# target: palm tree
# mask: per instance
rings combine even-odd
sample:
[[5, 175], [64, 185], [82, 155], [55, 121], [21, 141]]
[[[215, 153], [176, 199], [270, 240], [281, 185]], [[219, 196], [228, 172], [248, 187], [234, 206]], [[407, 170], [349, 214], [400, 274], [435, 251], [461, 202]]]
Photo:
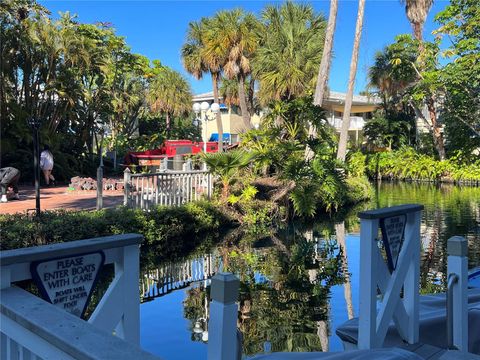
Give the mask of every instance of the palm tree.
[[[433, 0], [401, 0], [402, 3], [405, 3], [405, 9], [407, 17], [411, 24], [413, 30], [413, 34], [418, 43], [420, 58], [419, 68], [420, 72], [425, 65], [422, 55], [424, 53], [425, 47], [423, 41], [423, 27], [430, 9], [433, 3]], [[446, 156], [445, 151], [444, 138], [438, 120], [436, 98], [435, 94], [430, 94], [425, 100], [430, 119], [430, 124], [435, 145], [440, 159], [444, 160]], [[420, 80], [421, 76], [417, 76], [417, 80]]]
[[238, 83], [238, 92], [241, 112], [244, 125], [247, 129], [251, 128], [250, 116], [248, 108], [245, 90], [245, 82], [247, 77], [251, 72], [251, 59], [258, 43], [258, 22], [253, 14], [247, 13], [240, 9], [236, 9], [229, 11], [219, 11], [212, 20], [211, 26], [206, 29], [205, 36], [205, 56], [208, 58], [219, 56], [224, 59], [223, 70], [225, 77], [229, 79], [235, 79]]
[[[210, 72], [212, 80], [213, 93], [215, 102], [219, 104], [219, 80], [222, 69], [222, 65], [224, 62], [223, 53], [214, 50], [208, 51], [204, 39], [207, 29], [211, 27], [212, 21], [206, 18], [202, 18], [199, 22], [190, 22], [187, 34], [187, 41], [182, 48], [182, 57], [184, 68], [198, 80], [202, 78], [205, 72]], [[223, 147], [223, 126], [220, 112], [217, 112], [216, 119], [218, 134], [218, 151], [222, 153]]]
[[423, 38], [423, 29], [426, 18], [431, 7], [433, 3], [433, 0], [399, 0], [405, 4], [405, 9], [408, 19], [411, 24], [413, 31], [414, 37], [420, 42], [420, 46], [422, 46]]
[[306, 95], [313, 92], [316, 81], [317, 70], [321, 60], [325, 36], [326, 22], [322, 15], [315, 14], [312, 5], [298, 4], [289, 1], [280, 6], [267, 6], [262, 13], [262, 35], [261, 42], [262, 46], [258, 48], [254, 60], [254, 77], [259, 80], [260, 87], [259, 94], [260, 99], [264, 104], [274, 100], [286, 100]]
[[330, 10], [324, 45], [321, 62], [318, 74], [317, 82], [314, 97], [314, 105], [322, 106], [324, 94], [326, 87], [329, 74], [332, 55], [332, 51], [334, 35], [336, 24], [336, 20], [338, 5], [338, 0], [330, 0]]
[[359, 0], [359, 5], [356, 26], [354, 43], [351, 61], [348, 88], [346, 96], [340, 138], [337, 153], [337, 158], [342, 161], [345, 161], [348, 136], [348, 130], [350, 126], [350, 115], [352, 103], [354, 86], [358, 61], [358, 55], [363, 23], [365, 0]]
[[222, 197], [225, 201], [229, 195], [230, 187], [234, 176], [238, 174], [238, 170], [247, 166], [248, 166], [253, 158], [252, 154], [242, 150], [235, 150], [222, 153], [204, 153], [202, 156], [205, 162], [213, 173], [219, 176], [222, 183]]
[[177, 72], [165, 66], [161, 66], [158, 72], [150, 85], [147, 96], [152, 110], [154, 112], [163, 113], [166, 118], [166, 125], [167, 133], [169, 133], [171, 128], [171, 116], [180, 116], [188, 114], [191, 109], [192, 97], [190, 87], [187, 81]]

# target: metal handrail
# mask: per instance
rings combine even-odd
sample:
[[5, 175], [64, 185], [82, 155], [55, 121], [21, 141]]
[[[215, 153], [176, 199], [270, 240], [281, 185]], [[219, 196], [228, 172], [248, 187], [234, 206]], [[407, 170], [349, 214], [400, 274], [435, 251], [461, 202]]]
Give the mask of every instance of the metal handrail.
[[453, 330], [453, 288], [456, 283], [458, 283], [459, 279], [458, 275], [454, 273], [450, 273], [448, 277], [447, 288], [447, 343], [448, 349], [453, 350], [459, 350], [455, 345], [454, 347]]

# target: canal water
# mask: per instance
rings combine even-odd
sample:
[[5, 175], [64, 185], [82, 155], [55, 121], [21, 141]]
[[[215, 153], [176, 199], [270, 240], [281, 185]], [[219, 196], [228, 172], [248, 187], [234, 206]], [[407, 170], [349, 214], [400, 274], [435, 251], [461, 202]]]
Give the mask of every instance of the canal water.
[[[358, 314], [359, 272], [359, 222], [356, 215], [358, 211], [409, 203], [423, 204], [422, 226], [421, 291], [427, 293], [443, 291], [445, 285], [446, 255], [446, 240], [453, 235], [465, 236], [469, 242], [469, 267], [480, 266], [480, 188], [404, 183], [382, 183], [377, 186], [374, 199], [334, 218], [326, 217], [302, 224], [289, 224], [275, 235], [261, 238], [247, 234], [238, 241], [226, 241], [214, 248], [173, 264], [157, 264], [142, 273], [143, 301], [141, 308], [141, 347], [166, 359], [205, 359], [207, 355], [209, 281], [205, 280], [214, 271], [231, 271], [241, 279], [239, 325], [244, 337], [243, 350], [246, 358], [258, 354], [279, 351], [339, 351], [343, 349], [334, 331], [341, 323]], [[192, 282], [187, 279], [202, 279]]]

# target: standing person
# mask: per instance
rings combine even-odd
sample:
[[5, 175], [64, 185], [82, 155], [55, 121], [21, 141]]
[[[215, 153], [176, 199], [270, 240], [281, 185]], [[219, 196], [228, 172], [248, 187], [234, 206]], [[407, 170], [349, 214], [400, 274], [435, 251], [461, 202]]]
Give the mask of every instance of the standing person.
[[7, 191], [9, 187], [12, 187], [14, 192], [14, 199], [19, 200], [18, 187], [18, 183], [20, 176], [20, 172], [18, 169], [11, 167], [0, 168], [0, 175], [1, 197], [0, 202], [5, 203], [7, 202]]
[[40, 167], [42, 170], [44, 175], [46, 186], [50, 185], [50, 181], [51, 179], [53, 185], [55, 185], [55, 179], [52, 173], [54, 162], [53, 156], [48, 145], [44, 144], [44, 149], [41, 153], [40, 158]]

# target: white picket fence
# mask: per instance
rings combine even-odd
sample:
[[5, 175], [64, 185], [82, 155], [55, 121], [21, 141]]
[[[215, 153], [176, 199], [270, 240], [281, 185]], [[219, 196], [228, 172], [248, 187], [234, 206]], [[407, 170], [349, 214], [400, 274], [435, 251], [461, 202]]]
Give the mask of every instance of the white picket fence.
[[205, 198], [210, 199], [212, 192], [212, 175], [207, 171], [166, 171], [158, 173], [145, 173], [135, 174], [125, 171], [124, 176], [124, 205], [129, 207], [147, 210], [154, 206], [160, 205], [169, 206], [178, 206]]

